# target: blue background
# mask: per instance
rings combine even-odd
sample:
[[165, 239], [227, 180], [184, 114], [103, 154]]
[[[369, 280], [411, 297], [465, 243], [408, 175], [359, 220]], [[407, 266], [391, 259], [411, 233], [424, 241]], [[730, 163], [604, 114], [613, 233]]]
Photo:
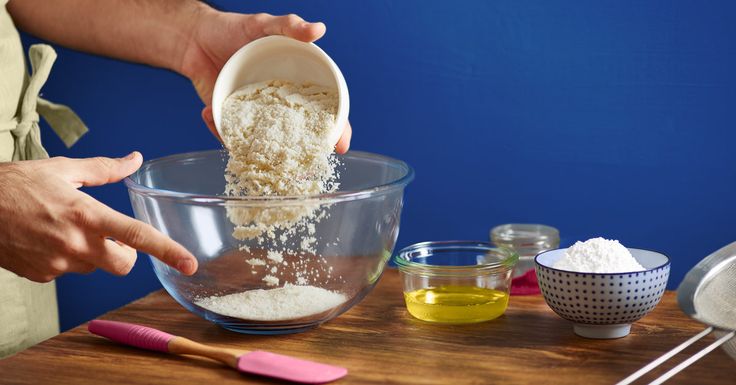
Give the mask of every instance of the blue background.
[[[310, 20], [323, 20], [329, 31], [319, 43], [341, 67], [351, 91], [351, 119], [355, 132], [352, 148], [392, 155], [416, 167], [417, 180], [407, 189], [399, 247], [422, 240], [459, 239], [487, 239], [490, 227], [506, 222], [536, 222], [557, 226], [567, 242], [601, 235], [622, 240], [623, 244], [662, 251], [673, 258], [671, 289], [700, 258], [734, 239], [736, 172], [734, 164], [736, 82], [736, 7], [733, 2], [635, 1], [562, 2], [538, 1], [325, 1], [214, 1], [215, 6], [241, 12], [297, 13]], [[52, 155], [79, 156], [119, 156], [138, 149], [148, 159], [175, 153], [218, 147], [200, 119], [201, 102], [186, 79], [169, 72], [59, 49], [59, 59], [44, 92], [47, 98], [73, 106], [92, 131], [69, 150], [45, 127], [45, 142]], [[130, 276], [121, 278], [98, 272], [88, 276], [68, 275], [58, 280], [62, 329], [68, 328], [128, 302], [160, 287], [146, 259], [141, 257]], [[123, 184], [87, 190], [90, 194], [120, 211], [132, 214]]]

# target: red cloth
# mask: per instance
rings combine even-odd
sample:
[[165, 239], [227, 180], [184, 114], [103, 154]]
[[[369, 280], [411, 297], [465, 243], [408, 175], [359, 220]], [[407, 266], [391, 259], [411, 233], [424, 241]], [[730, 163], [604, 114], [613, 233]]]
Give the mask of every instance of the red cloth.
[[536, 273], [533, 268], [522, 275], [512, 279], [511, 291], [511, 295], [536, 295], [541, 293], [538, 284]]

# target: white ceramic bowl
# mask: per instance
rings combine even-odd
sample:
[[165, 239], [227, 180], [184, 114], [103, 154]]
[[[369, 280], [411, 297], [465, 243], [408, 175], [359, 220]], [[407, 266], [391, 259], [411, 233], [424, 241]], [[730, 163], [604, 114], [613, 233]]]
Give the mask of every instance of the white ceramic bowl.
[[574, 272], [551, 268], [565, 253], [566, 249], [557, 249], [541, 253], [535, 257], [536, 272], [542, 294], [545, 300], [555, 313], [573, 323], [574, 332], [581, 337], [604, 339], [624, 337], [629, 334], [631, 324], [648, 314], [660, 301], [666, 289], [670, 268], [670, 259], [661, 253], [645, 250], [628, 248], [632, 255], [647, 270], [638, 272], [614, 273], [588, 273]]
[[302, 42], [283, 36], [270, 36], [258, 39], [244, 46], [231, 56], [219, 74], [214, 87], [212, 101], [213, 115], [216, 128], [221, 131], [222, 106], [226, 98], [238, 89], [248, 84], [271, 80], [286, 80], [294, 82], [308, 82], [337, 89], [339, 101], [335, 127], [330, 139], [336, 144], [348, 120], [349, 108], [349, 97], [347, 85], [341, 72], [333, 60], [315, 44]]

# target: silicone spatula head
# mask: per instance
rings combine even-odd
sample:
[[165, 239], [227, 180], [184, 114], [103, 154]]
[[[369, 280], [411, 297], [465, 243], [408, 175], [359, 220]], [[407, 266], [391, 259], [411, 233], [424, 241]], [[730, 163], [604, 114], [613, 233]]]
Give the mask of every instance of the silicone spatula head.
[[238, 371], [281, 379], [294, 382], [313, 384], [321, 384], [337, 380], [345, 376], [348, 372], [346, 368], [328, 365], [263, 351], [254, 351], [238, 357]]

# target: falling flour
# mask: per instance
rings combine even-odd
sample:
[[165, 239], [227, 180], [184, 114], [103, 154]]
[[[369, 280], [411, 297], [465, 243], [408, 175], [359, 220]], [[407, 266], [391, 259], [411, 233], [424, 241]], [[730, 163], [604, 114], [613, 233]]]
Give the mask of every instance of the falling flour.
[[306, 317], [327, 311], [344, 303], [348, 299], [343, 294], [312, 286], [300, 286], [287, 284], [282, 287], [268, 290], [259, 289], [221, 296], [212, 296], [195, 301], [196, 305], [218, 314], [243, 319], [259, 321], [269, 321], [288, 320]]
[[[333, 153], [334, 143], [329, 142], [330, 134], [334, 129], [338, 103], [336, 89], [308, 84], [297, 84], [285, 81], [274, 80], [247, 85], [233, 93], [225, 101], [222, 114], [222, 139], [228, 150], [229, 157], [226, 168], [226, 194], [233, 196], [308, 196], [331, 192], [337, 189], [336, 159]], [[311, 233], [300, 246], [307, 251], [313, 251], [314, 237], [314, 223], [320, 220], [319, 205], [298, 202], [294, 205], [285, 202], [279, 205], [245, 205], [234, 203], [227, 207], [228, 218], [236, 225], [233, 235], [238, 240], [256, 239], [261, 243], [287, 237], [297, 231]]]
[[283, 262], [283, 256], [281, 252], [271, 250], [267, 252], [267, 258], [272, 261], [276, 263], [280, 263]]
[[557, 269], [576, 272], [595, 273], [615, 273], [641, 271], [645, 270], [632, 255], [629, 250], [616, 240], [608, 240], [600, 237], [587, 240], [584, 242], [577, 242], [572, 246], [567, 249], [563, 257], [555, 263], [552, 267]]
[[269, 274], [262, 278], [262, 281], [266, 283], [267, 285], [272, 286], [277, 286], [279, 283], [279, 278]]
[[[222, 112], [222, 139], [229, 153], [225, 174], [227, 195], [254, 197], [286, 197], [309, 196], [332, 192], [337, 189], [337, 160], [333, 153], [335, 145], [329, 141], [334, 128], [338, 102], [336, 89], [308, 84], [299, 84], [278, 80], [249, 84], [236, 91], [225, 100]], [[319, 271], [305, 271], [299, 256], [319, 257], [316, 252], [316, 224], [326, 216], [324, 207], [313, 201], [287, 199], [282, 201], [265, 200], [260, 203], [231, 201], [225, 206], [227, 215], [234, 226], [233, 237], [243, 242], [238, 248], [248, 255], [246, 261], [251, 267], [251, 274], [261, 274], [261, 281], [276, 288], [251, 290], [223, 296], [213, 296], [195, 301], [199, 306], [219, 314], [243, 319], [268, 321], [294, 319], [320, 313], [344, 303], [348, 299], [342, 294], [306, 284], [319, 276]], [[296, 283], [282, 282], [280, 268], [293, 268]], [[253, 245], [266, 250], [265, 258], [253, 258], [250, 250]], [[289, 263], [283, 257], [288, 254], [298, 259]]]
[[266, 261], [262, 259], [256, 258], [251, 258], [246, 260], [247, 263], [252, 266], [262, 266], [266, 265]]

